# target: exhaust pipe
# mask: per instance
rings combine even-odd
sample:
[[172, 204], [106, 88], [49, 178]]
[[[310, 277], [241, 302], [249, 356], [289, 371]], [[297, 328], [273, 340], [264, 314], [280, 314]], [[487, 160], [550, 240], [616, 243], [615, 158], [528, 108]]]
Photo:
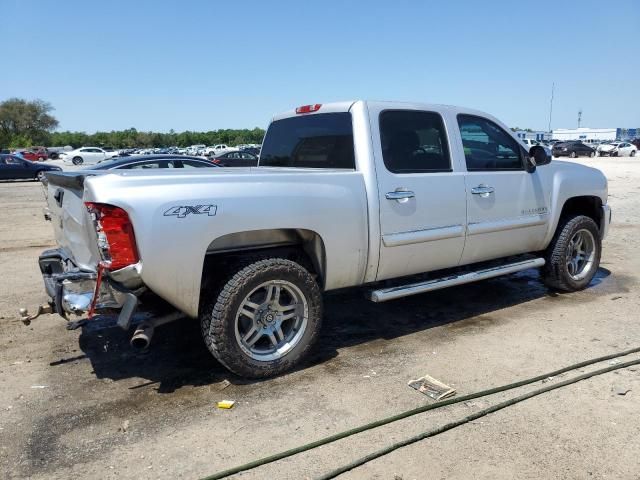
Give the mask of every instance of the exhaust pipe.
[[182, 312], [174, 312], [160, 317], [158, 317], [149, 319], [142, 322], [138, 325], [130, 341], [130, 345], [134, 348], [141, 350], [148, 348], [150, 344], [156, 327], [185, 317]]
[[153, 325], [146, 323], [141, 323], [136, 329], [130, 341], [130, 344], [133, 348], [141, 350], [148, 348], [152, 339], [155, 328]]

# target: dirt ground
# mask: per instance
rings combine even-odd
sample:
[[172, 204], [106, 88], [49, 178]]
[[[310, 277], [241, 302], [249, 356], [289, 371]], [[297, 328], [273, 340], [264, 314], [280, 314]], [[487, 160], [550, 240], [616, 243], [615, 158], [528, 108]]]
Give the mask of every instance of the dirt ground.
[[[149, 353], [138, 353], [128, 347], [129, 335], [107, 320], [68, 332], [59, 316], [43, 316], [27, 327], [16, 320], [19, 306], [34, 307], [46, 299], [36, 260], [41, 251], [53, 245], [52, 228], [42, 217], [43, 197], [40, 185], [33, 182], [0, 183], [0, 477], [7, 479], [140, 478], [197, 478], [355, 426], [431, 402], [407, 386], [408, 381], [427, 373], [457, 388], [460, 395], [511, 382], [605, 354], [640, 346], [640, 202], [640, 160], [627, 158], [581, 159], [603, 170], [609, 179], [613, 222], [598, 275], [586, 291], [556, 296], [543, 287], [534, 271], [381, 304], [370, 304], [359, 290], [327, 295], [324, 333], [312, 361], [297, 371], [268, 381], [248, 382], [230, 375], [205, 350], [195, 322], [179, 322], [159, 328]], [[346, 479], [534, 479], [547, 478], [640, 479], [640, 367], [619, 370], [545, 394], [392, 453], [339, 477]], [[541, 385], [535, 385], [412, 417], [236, 476], [243, 479], [310, 479], [381, 447], [454, 420]], [[227, 398], [237, 402], [232, 410], [218, 410], [214, 403]]]

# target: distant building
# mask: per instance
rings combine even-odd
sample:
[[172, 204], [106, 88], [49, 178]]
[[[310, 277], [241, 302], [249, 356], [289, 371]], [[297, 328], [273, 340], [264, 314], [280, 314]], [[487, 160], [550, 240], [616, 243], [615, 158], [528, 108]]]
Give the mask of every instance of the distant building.
[[552, 138], [559, 140], [581, 140], [586, 143], [592, 143], [600, 141], [625, 140], [633, 139], [640, 136], [640, 128], [588, 128], [584, 127], [575, 129], [554, 129]]
[[551, 133], [543, 131], [516, 130], [515, 132], [517, 137], [521, 139], [529, 139], [537, 141], [546, 140], [551, 140]]

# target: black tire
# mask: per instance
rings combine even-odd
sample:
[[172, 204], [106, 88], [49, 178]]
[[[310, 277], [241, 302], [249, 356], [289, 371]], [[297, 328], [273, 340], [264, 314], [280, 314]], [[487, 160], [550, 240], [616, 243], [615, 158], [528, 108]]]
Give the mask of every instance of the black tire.
[[[553, 238], [545, 253], [546, 263], [542, 270], [542, 277], [545, 284], [554, 289], [567, 292], [571, 292], [584, 289], [591, 281], [598, 269], [601, 256], [601, 242], [599, 229], [592, 218], [582, 215], [576, 215], [562, 218], [557, 228]], [[586, 230], [591, 233], [594, 243], [594, 259], [588, 270], [584, 272], [584, 277], [577, 280], [570, 275], [567, 263], [568, 256], [571, 248], [570, 243], [576, 234], [582, 230]]]
[[630, 154], [631, 157], [634, 157], [636, 155], [636, 151], [634, 150], [632, 150]]
[[596, 156], [595, 152], [590, 152], [590, 155], [588, 155], [592, 158], [594, 158]]
[[35, 179], [37, 181], [42, 181], [44, 177], [44, 171], [42, 170], [40, 170], [36, 172]]
[[577, 156], [576, 152], [575, 151], [571, 151], [573, 152], [570, 152], [569, 156], [571, 157], [569, 158], [576, 158]]
[[72, 159], [72, 163], [75, 165], [80, 165], [84, 162], [83, 161], [82, 157], [77, 156]]
[[[302, 266], [292, 261], [280, 258], [271, 258], [255, 262], [241, 269], [234, 274], [211, 300], [203, 302], [200, 318], [202, 334], [207, 347], [216, 359], [231, 371], [240, 376], [250, 378], [266, 378], [286, 372], [302, 362], [309, 353], [319, 335], [322, 319], [322, 297], [320, 289], [313, 276]], [[236, 316], [246, 297], [262, 284], [274, 280], [286, 281], [298, 288], [304, 297], [308, 307], [308, 316], [306, 326], [300, 338], [292, 349], [279, 358], [267, 361], [262, 361], [252, 357], [243, 350], [236, 335]]]

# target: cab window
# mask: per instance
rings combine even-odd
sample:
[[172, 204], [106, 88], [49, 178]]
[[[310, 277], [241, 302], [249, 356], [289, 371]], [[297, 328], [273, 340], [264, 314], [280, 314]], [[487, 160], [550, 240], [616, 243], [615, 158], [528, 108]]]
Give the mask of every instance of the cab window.
[[387, 110], [380, 113], [380, 135], [384, 164], [389, 171], [395, 173], [422, 173], [451, 171], [451, 163], [446, 134], [442, 118], [438, 113], [412, 110]]
[[519, 146], [513, 137], [492, 121], [481, 117], [461, 114], [457, 118], [462, 140], [467, 168], [468, 171], [518, 170], [524, 169]]

